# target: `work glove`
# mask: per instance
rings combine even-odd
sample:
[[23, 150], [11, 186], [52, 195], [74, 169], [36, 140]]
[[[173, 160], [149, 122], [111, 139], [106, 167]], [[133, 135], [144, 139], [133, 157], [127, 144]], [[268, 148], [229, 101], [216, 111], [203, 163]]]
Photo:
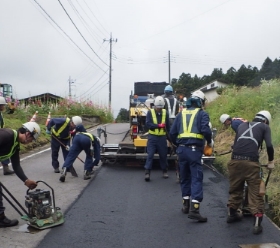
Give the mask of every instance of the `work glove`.
[[158, 123], [158, 128], [165, 128], [166, 124], [165, 126], [165, 123], [160, 123], [159, 125]]
[[68, 145], [66, 145], [65, 148], [68, 152], [70, 150], [70, 146]]
[[207, 145], [205, 145], [203, 153], [205, 156], [211, 156], [213, 154], [213, 150], [211, 146]]
[[51, 135], [51, 131], [47, 129], [46, 130], [46, 134]]
[[275, 165], [274, 166], [274, 161], [269, 161], [267, 165], [267, 169], [270, 170], [274, 169]]
[[27, 179], [24, 184], [30, 189], [35, 189], [37, 187], [37, 183], [35, 181], [28, 179]]

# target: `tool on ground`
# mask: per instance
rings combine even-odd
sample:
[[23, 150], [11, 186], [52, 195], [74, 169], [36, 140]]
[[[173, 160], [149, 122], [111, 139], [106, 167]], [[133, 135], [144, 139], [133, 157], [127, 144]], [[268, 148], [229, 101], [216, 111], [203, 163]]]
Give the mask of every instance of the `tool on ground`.
[[[51, 189], [51, 193], [50, 190], [36, 189], [32, 191], [29, 189], [27, 190], [25, 198], [25, 206], [27, 210], [22, 206], [0, 181], [0, 185], [2, 188], [2, 195], [19, 214], [23, 220], [27, 221], [29, 226], [40, 230], [50, 228], [64, 223], [64, 216], [61, 211], [59, 207], [56, 207], [55, 202], [54, 191], [52, 187], [43, 181], [38, 181], [35, 183], [43, 183]], [[3, 190], [10, 196], [7, 197]], [[26, 214], [23, 215], [19, 208]], [[17, 206], [14, 204], [16, 202]], [[12, 199], [14, 202], [13, 204]]]

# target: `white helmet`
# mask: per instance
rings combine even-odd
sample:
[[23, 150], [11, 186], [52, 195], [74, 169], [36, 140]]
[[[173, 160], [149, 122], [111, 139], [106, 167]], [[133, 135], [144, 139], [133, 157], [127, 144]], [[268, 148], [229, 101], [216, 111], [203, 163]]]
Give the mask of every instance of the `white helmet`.
[[271, 116], [270, 112], [266, 111], [267, 110], [263, 110], [259, 112], [258, 112], [255, 117], [256, 118], [264, 120], [266, 119], [268, 121], [268, 125], [271, 121]]
[[191, 96], [193, 98], [198, 98], [202, 100], [203, 101], [205, 101], [206, 100], [205, 95], [201, 90], [196, 90], [198, 91], [193, 92]]
[[164, 108], [165, 102], [163, 98], [164, 97], [158, 96], [155, 98], [154, 105], [156, 108]]
[[39, 125], [35, 122], [26, 122], [28, 123], [24, 123], [23, 126], [28, 132], [30, 132], [33, 137], [35, 141], [37, 140], [41, 132]]
[[79, 116], [73, 116], [72, 119], [72, 121], [75, 126], [83, 124], [82, 123], [82, 118]]
[[220, 117], [220, 121], [223, 125], [227, 119], [230, 118], [230, 115], [226, 114], [222, 114]]
[[6, 104], [6, 99], [2, 96], [0, 96], [0, 105], [6, 105], [7, 103]]

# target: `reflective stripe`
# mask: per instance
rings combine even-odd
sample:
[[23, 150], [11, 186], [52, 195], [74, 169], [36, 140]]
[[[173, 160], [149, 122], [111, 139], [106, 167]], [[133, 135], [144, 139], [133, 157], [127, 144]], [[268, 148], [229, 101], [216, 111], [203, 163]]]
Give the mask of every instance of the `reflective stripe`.
[[17, 140], [18, 134], [16, 130], [13, 130], [14, 134], [14, 143], [12, 147], [10, 152], [8, 152], [10, 153], [6, 155], [0, 156], [0, 161], [3, 161], [11, 157], [15, 152], [17, 145], [18, 147], [19, 142]]
[[[165, 128], [156, 128], [154, 131], [150, 130], [149, 131], [150, 134], [161, 136], [166, 135], [166, 131]], [[157, 119], [156, 113], [154, 109], [149, 110], [151, 111], [152, 116], [153, 124], [158, 124]], [[165, 124], [166, 116], [166, 110], [164, 109], [162, 109], [162, 119], [161, 123], [164, 124]]]
[[[193, 110], [182, 109], [182, 120], [183, 132], [178, 135], [178, 138], [191, 138], [204, 139], [204, 136], [201, 134], [194, 132], [196, 128], [197, 127], [193, 125], [197, 120], [197, 115], [200, 108], [197, 108]], [[187, 121], [187, 115], [191, 116], [190, 117], [189, 121]]]
[[[252, 131], [253, 127], [254, 127], [259, 124], [261, 123], [259, 122], [258, 122], [253, 125], [250, 124], [252, 123], [248, 123], [249, 127], [245, 132], [243, 132], [237, 140], [237, 141], [241, 139], [250, 139], [255, 142], [258, 147], [258, 143], [257, 140], [253, 137], [253, 133]], [[245, 136], [245, 133], [246, 135], [249, 131], [249, 136]]]
[[177, 100], [178, 99], [174, 98], [174, 103], [172, 111], [171, 109], [170, 100], [167, 98], [165, 98], [167, 103], [168, 108], [169, 118], [175, 118], [176, 106]]
[[[66, 120], [64, 124], [57, 130], [59, 131], [55, 131], [54, 127], [53, 129], [52, 127], [52, 133], [56, 135], [55, 136], [59, 137], [61, 133], [62, 132], [64, 131], [70, 121], [69, 117], [68, 119], [67, 117]], [[69, 136], [65, 138], [69, 138], [71, 137], [69, 133]]]

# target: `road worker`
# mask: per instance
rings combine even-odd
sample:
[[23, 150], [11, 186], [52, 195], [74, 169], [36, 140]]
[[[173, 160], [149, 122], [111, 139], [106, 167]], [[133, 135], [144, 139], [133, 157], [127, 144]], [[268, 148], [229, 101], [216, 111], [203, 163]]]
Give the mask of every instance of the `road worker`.
[[80, 125], [76, 126], [76, 134], [74, 138], [73, 139], [72, 144], [70, 148], [69, 153], [66, 158], [62, 168], [62, 174], [60, 178], [60, 182], [64, 182], [66, 177], [67, 169], [71, 168], [75, 160], [81, 152], [83, 150], [86, 154], [86, 158], [84, 164], [84, 180], [86, 180], [90, 179], [93, 172], [93, 167], [98, 165], [98, 164], [100, 160], [100, 142], [99, 138], [90, 133], [89, 134], [81, 123]]
[[154, 108], [147, 112], [146, 121], [146, 126], [148, 130], [147, 154], [148, 154], [144, 168], [145, 168], [145, 181], [150, 181], [150, 171], [152, 170], [154, 154], [158, 151], [160, 164], [163, 174], [163, 178], [168, 178], [167, 169], [167, 155], [168, 151], [167, 142], [166, 138], [170, 128], [169, 121], [169, 117], [168, 113], [164, 107], [165, 103], [163, 97], [157, 96], [154, 103]]
[[169, 115], [169, 119], [170, 125], [171, 126], [175, 118], [175, 117], [178, 113], [180, 109], [180, 105], [178, 100], [176, 98], [173, 93], [173, 88], [171, 85], [167, 85], [164, 90], [164, 95], [163, 95], [165, 102], [165, 108]]
[[79, 116], [73, 116], [71, 119], [67, 117], [65, 118], [53, 118], [48, 122], [47, 127], [47, 134], [51, 134], [51, 138], [52, 164], [55, 173], [60, 173], [59, 167], [59, 163], [58, 159], [60, 147], [62, 150], [63, 156], [65, 161], [67, 155], [68, 155], [70, 143], [71, 136], [70, 132], [74, 130], [76, 126], [82, 124], [82, 118]]
[[235, 117], [233, 118], [229, 116], [231, 115], [226, 114], [222, 114], [220, 117], [220, 122], [226, 127], [232, 126], [231, 127], [234, 131], [236, 134], [239, 125], [244, 122], [246, 122], [248, 121], [244, 119], [239, 117]]
[[261, 224], [264, 212], [264, 198], [259, 194], [259, 190], [262, 178], [261, 177], [261, 170], [259, 162], [259, 149], [263, 141], [265, 141], [266, 145], [268, 160], [268, 170], [272, 170], [274, 167], [274, 149], [271, 140], [271, 130], [269, 126], [271, 122], [271, 115], [268, 111], [265, 110], [258, 112], [252, 122], [242, 123], [239, 127], [236, 134], [232, 154], [232, 159], [228, 162], [229, 184], [229, 197], [227, 205], [229, 211], [227, 221], [227, 223], [230, 223], [241, 220], [242, 216], [237, 210], [243, 199], [243, 187], [246, 180], [248, 187], [249, 208], [254, 218], [253, 234], [258, 234], [262, 232], [262, 228]]
[[180, 181], [183, 203], [182, 212], [188, 214], [188, 218], [196, 220], [199, 222], [207, 222], [207, 218], [201, 216], [199, 211], [201, 203], [203, 199], [203, 174], [202, 159], [205, 140], [209, 148], [213, 146], [212, 136], [212, 132], [209, 126], [209, 115], [202, 109], [205, 104], [205, 94], [199, 90], [192, 93], [191, 97], [187, 100], [186, 107], [176, 117], [170, 131], [170, 136], [174, 144], [176, 144], [177, 148], [176, 152], [178, 157], [180, 174]]
[[[27, 144], [38, 139], [41, 131], [39, 125], [35, 122], [28, 122], [24, 124], [17, 131], [12, 129], [4, 128], [0, 129], [0, 160], [2, 161], [10, 158], [13, 169], [15, 173], [24, 183], [30, 190], [36, 188], [37, 184], [35, 181], [28, 179], [23, 170], [20, 164], [20, 157], [19, 153], [20, 149], [20, 143]], [[3, 205], [2, 191], [2, 187], [0, 185], [0, 228], [14, 226], [18, 224], [18, 220], [14, 219], [12, 220], [8, 219], [5, 215], [5, 208]]]
[[[0, 96], [0, 128], [4, 128], [5, 123], [4, 122], [4, 118], [2, 113], [4, 110], [7, 104], [5, 98], [2, 96]], [[9, 159], [5, 159], [7, 160], [1, 161], [1, 162], [3, 169], [3, 175], [10, 175], [14, 174], [14, 171], [10, 170], [9, 167], [10, 160]]]

